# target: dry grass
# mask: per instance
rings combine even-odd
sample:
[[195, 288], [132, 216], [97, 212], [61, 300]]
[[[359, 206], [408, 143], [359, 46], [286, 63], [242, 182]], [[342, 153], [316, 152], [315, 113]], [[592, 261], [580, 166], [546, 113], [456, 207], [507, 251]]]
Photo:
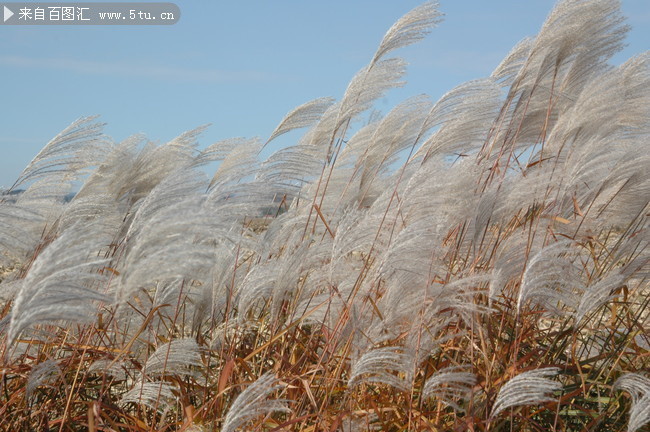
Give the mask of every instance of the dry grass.
[[[410, 99], [385, 116], [360, 127], [358, 122], [383, 92], [399, 84], [403, 63], [384, 57], [393, 50], [421, 39], [440, 20], [435, 4], [428, 3], [406, 15], [387, 34], [369, 65], [356, 75], [340, 102], [322, 98], [301, 106], [284, 119], [272, 137], [296, 128], [310, 128], [298, 143], [260, 163], [257, 140], [225, 140], [201, 151], [196, 143], [200, 128], [159, 147], [136, 138], [113, 144], [93, 119], [81, 119], [53, 140], [25, 170], [11, 191], [26, 190], [0, 200], [1, 332], [0, 428], [9, 431], [198, 431], [235, 430], [284, 431], [592, 431], [642, 430], [650, 419], [649, 291], [650, 139], [650, 77], [647, 52], [616, 68], [606, 62], [619, 49], [626, 31], [615, 1], [560, 1], [536, 39], [520, 43], [490, 78], [458, 87], [433, 104], [423, 98]], [[211, 180], [202, 173], [203, 164], [219, 161], [219, 167]], [[63, 200], [76, 180], [84, 185], [70, 202]]]

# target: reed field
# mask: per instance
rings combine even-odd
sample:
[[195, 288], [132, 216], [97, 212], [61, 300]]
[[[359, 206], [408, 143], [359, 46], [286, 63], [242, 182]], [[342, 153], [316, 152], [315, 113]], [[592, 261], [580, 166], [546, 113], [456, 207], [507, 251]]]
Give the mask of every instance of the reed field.
[[[365, 67], [353, 76], [343, 96], [311, 100], [289, 112], [269, 138], [230, 138], [207, 146], [200, 143], [202, 126], [161, 145], [137, 135], [118, 143], [104, 135], [98, 117], [85, 117], [74, 122], [42, 148], [0, 200], [0, 430], [13, 431], [622, 431], [648, 431], [650, 425], [650, 52], [638, 54], [616, 67], [607, 62], [623, 47], [628, 27], [615, 0], [560, 0], [536, 35], [517, 44], [490, 76], [457, 86], [435, 102], [424, 96], [409, 98], [381, 116], [372, 107], [389, 90], [404, 85], [405, 64], [398, 49], [435, 35], [435, 27], [445, 23], [437, 3], [427, 1], [392, 25]], [[292, 142], [263, 159], [259, 153], [289, 131]]]

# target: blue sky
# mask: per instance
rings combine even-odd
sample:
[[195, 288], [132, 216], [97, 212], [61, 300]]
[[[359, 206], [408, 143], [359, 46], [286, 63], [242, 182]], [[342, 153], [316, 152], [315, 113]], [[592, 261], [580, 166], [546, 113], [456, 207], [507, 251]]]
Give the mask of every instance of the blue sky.
[[[153, 142], [164, 142], [185, 131], [207, 123], [213, 124], [200, 139], [203, 145], [234, 136], [267, 138], [284, 115], [294, 107], [316, 97], [331, 96], [339, 99], [353, 75], [369, 61], [385, 32], [397, 19], [422, 1], [335, 0], [321, 1], [218, 1], [175, 1], [182, 13], [180, 21], [172, 26], [0, 26], [0, 186], [9, 187], [28, 162], [54, 135], [80, 116], [98, 114], [107, 125], [104, 132], [118, 141], [136, 133], [144, 133]], [[425, 93], [434, 100], [463, 81], [487, 76], [522, 37], [535, 35], [556, 1], [552, 0], [440, 0], [445, 19], [424, 41], [395, 53], [410, 62], [407, 87], [391, 92], [375, 107], [384, 112], [408, 96]], [[616, 64], [650, 48], [650, 0], [622, 0], [622, 9], [632, 27], [625, 51], [615, 57]]]

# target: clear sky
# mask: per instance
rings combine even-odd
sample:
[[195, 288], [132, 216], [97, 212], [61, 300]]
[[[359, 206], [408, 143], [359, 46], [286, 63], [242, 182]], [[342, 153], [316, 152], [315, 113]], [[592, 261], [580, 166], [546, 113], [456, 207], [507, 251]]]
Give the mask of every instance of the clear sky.
[[[331, 96], [340, 99], [351, 77], [368, 62], [389, 26], [422, 1], [338, 0], [316, 1], [297, 0], [201, 1], [175, 1], [182, 13], [180, 21], [172, 26], [0, 26], [0, 186], [9, 187], [28, 162], [51, 138], [80, 116], [99, 114], [106, 124], [105, 133], [119, 141], [135, 133], [144, 133], [151, 141], [164, 142], [185, 131], [207, 123], [212, 124], [200, 141], [204, 145], [235, 136], [267, 138], [281, 119], [292, 108], [316, 97]], [[422, 42], [395, 53], [410, 62], [406, 87], [390, 93], [375, 107], [384, 113], [408, 96], [425, 93], [435, 100], [461, 82], [487, 76], [515, 44], [525, 36], [535, 35], [556, 1], [552, 0], [440, 0], [444, 21]], [[616, 64], [650, 48], [650, 0], [622, 0], [622, 9], [632, 27], [626, 50], [615, 58]]]

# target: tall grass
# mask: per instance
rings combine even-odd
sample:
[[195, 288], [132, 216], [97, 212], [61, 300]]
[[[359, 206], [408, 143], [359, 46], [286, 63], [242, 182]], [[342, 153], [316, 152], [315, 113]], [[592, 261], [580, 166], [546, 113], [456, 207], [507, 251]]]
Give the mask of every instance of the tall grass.
[[[368, 65], [355, 75], [341, 100], [323, 98], [301, 105], [284, 118], [269, 140], [298, 127], [307, 130], [299, 141], [261, 161], [257, 155], [266, 142], [230, 138], [202, 149], [197, 143], [201, 127], [160, 146], [137, 135], [117, 144], [103, 135], [95, 118], [81, 118], [46, 145], [0, 201], [0, 257], [2, 264], [0, 427], [5, 430], [180, 431], [238, 430], [353, 431], [642, 430], [650, 422], [649, 331], [650, 71], [647, 51], [616, 67], [607, 62], [622, 47], [627, 29], [615, 0], [562, 0], [550, 14], [537, 37], [520, 42], [489, 77], [460, 85], [433, 103], [423, 96], [406, 100], [381, 118], [366, 115], [383, 92], [402, 84], [405, 65], [393, 52], [424, 37], [441, 20], [436, 3], [426, 3], [401, 18], [388, 32]], [[205, 174], [206, 164], [219, 164], [212, 177]]]

